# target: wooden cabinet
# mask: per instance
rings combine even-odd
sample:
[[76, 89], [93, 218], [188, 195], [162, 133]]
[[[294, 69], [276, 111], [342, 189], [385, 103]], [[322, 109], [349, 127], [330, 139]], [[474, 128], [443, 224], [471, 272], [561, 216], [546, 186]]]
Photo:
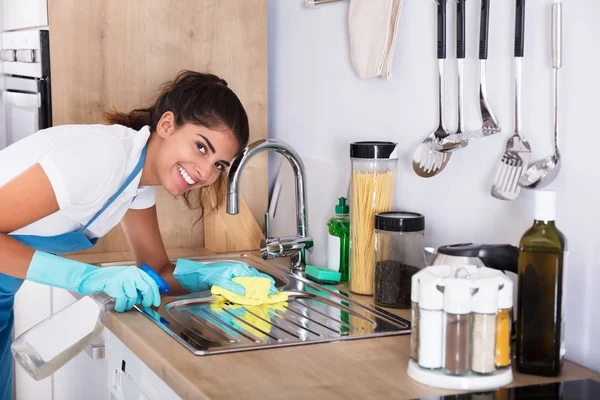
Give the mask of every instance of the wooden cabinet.
[[[188, 69], [214, 73], [224, 78], [239, 97], [246, 109], [250, 120], [250, 142], [267, 137], [267, 0], [127, 0], [48, 0], [54, 124], [99, 123], [103, 111], [113, 108], [126, 111], [146, 105], [155, 95], [159, 85], [173, 78], [179, 70]], [[166, 248], [205, 247], [205, 231], [203, 223], [197, 223], [200, 213], [196, 210], [188, 210], [180, 199], [175, 199], [161, 189], [157, 192], [157, 205], [161, 230]], [[253, 248], [258, 248], [256, 228], [262, 224], [264, 213], [267, 209], [267, 156], [263, 154], [254, 159], [245, 170], [241, 187], [242, 193], [254, 218], [254, 225], [251, 231]], [[127, 250], [127, 244], [120, 229], [116, 228], [88, 252], [110, 252]], [[221, 230], [213, 224], [228, 224], [227, 219], [218, 218], [207, 220], [215, 234], [227, 236], [232, 229], [238, 231], [241, 224], [221, 225]], [[236, 240], [232, 237], [225, 249], [235, 249]]]

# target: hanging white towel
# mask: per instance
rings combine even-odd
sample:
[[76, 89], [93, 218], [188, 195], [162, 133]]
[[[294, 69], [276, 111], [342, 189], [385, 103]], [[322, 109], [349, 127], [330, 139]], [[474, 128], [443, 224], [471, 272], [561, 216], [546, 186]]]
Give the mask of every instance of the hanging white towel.
[[349, 29], [351, 60], [356, 75], [361, 78], [367, 78], [381, 76], [389, 80], [391, 73], [392, 61], [402, 0], [351, 0], [349, 10]]

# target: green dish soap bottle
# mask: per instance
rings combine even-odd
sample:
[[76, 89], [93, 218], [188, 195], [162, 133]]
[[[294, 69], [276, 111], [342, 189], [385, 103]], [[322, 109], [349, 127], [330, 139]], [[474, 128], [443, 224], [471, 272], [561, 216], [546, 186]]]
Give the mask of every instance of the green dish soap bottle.
[[338, 205], [335, 206], [335, 215], [327, 221], [328, 229], [327, 254], [327, 266], [328, 268], [341, 273], [341, 282], [347, 282], [349, 278], [349, 256], [350, 234], [350, 228], [349, 207], [346, 203], [346, 197], [340, 197]]

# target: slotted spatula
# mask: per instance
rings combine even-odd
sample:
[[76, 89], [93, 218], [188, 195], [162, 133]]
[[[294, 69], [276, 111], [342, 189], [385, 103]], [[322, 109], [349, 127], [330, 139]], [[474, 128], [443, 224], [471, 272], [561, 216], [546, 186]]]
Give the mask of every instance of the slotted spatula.
[[492, 196], [504, 200], [515, 200], [520, 193], [521, 187], [518, 183], [520, 178], [526, 169], [531, 155], [531, 149], [529, 143], [521, 134], [520, 106], [521, 100], [521, 78], [522, 60], [524, 53], [524, 33], [525, 11], [525, 0], [516, 0], [515, 40], [515, 132], [507, 142], [506, 149], [496, 172], [491, 192]]

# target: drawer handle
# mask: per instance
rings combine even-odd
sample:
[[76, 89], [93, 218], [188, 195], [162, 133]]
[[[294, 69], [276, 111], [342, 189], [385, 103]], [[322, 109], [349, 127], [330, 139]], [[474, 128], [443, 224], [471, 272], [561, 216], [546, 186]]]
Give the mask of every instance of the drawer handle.
[[0, 60], [5, 61], [12, 62], [16, 61], [16, 54], [15, 50], [10, 49], [0, 50]]
[[37, 108], [41, 107], [41, 95], [38, 93], [27, 93], [7, 91], [5, 93], [5, 99], [6, 103], [19, 107], [24, 108]]
[[21, 50], [16, 50], [16, 61], [21, 62], [28, 63], [32, 63], [36, 62], [36, 54], [35, 50], [29, 49], [25, 49]]

